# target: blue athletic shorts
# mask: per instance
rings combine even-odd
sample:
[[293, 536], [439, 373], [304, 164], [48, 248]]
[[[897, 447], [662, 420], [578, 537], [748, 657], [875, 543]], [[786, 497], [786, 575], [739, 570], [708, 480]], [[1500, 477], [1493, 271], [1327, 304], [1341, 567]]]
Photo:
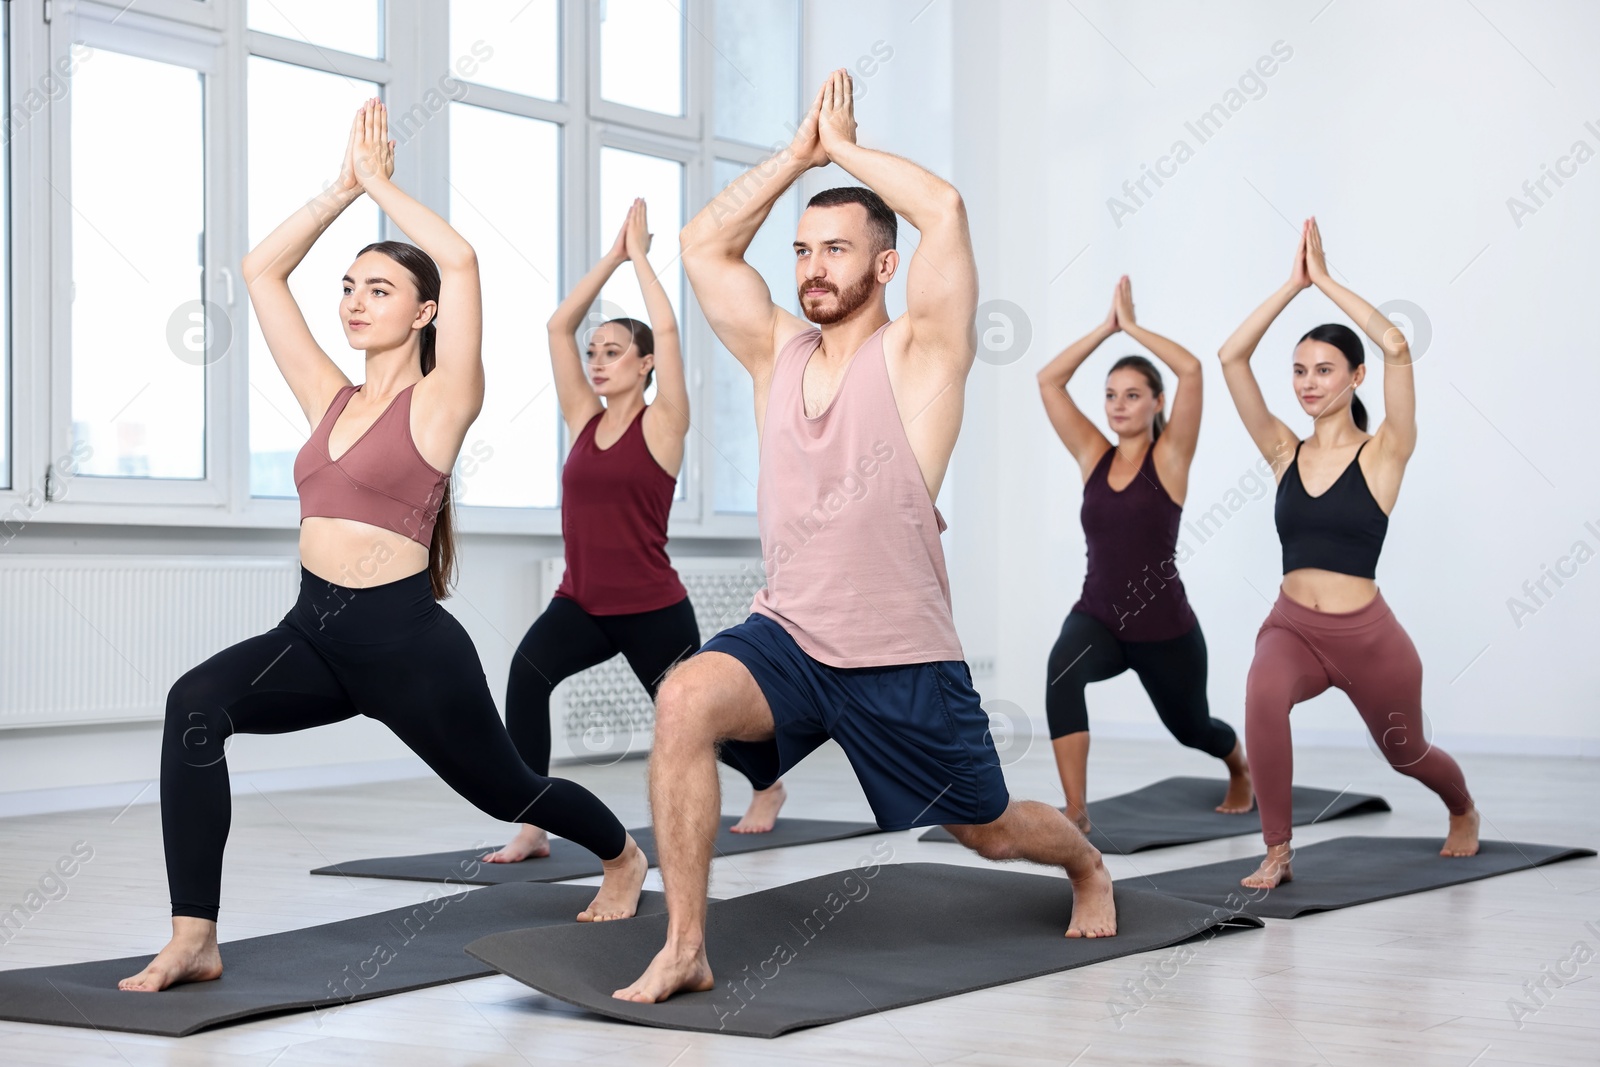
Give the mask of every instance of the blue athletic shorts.
[[717, 633], [700, 649], [734, 656], [750, 671], [772, 709], [776, 737], [765, 742], [723, 741], [720, 758], [765, 788], [828, 739], [836, 740], [847, 755], [880, 826], [888, 831], [935, 824], [985, 824], [1000, 817], [1010, 801], [989, 724], [965, 662], [953, 660], [869, 668], [835, 668], [809, 657], [782, 626], [765, 615], [751, 614], [745, 622]]

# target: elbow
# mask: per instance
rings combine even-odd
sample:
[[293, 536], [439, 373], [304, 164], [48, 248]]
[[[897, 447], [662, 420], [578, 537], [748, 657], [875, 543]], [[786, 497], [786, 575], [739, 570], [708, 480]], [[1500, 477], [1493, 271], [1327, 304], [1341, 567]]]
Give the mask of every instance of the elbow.
[[966, 209], [964, 199], [958, 190], [952, 185], [945, 182], [938, 195], [938, 205], [942, 213], [946, 216], [964, 220], [966, 216]]
[[471, 245], [463, 241], [460, 245], [435, 258], [440, 271], [467, 272], [476, 272], [478, 268], [478, 261], [475, 251]]
[[241, 276], [248, 291], [256, 283], [270, 279], [269, 270], [273, 263], [272, 259], [262, 256], [256, 251], [252, 251], [244, 256], [240, 263]]

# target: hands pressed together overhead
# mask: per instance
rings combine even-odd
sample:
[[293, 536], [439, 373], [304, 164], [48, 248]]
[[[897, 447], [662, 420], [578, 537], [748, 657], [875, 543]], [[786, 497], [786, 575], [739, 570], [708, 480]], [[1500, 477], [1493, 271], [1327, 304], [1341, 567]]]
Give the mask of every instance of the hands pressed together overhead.
[[386, 106], [374, 96], [368, 99], [358, 110], [353, 122], [338, 180], [339, 187], [348, 191], [366, 191], [373, 182], [389, 180], [393, 176], [395, 142], [388, 139]]
[[811, 167], [825, 167], [843, 147], [855, 144], [856, 124], [853, 108], [853, 84], [847, 69], [839, 68], [828, 76], [802, 121], [791, 143], [791, 153]]

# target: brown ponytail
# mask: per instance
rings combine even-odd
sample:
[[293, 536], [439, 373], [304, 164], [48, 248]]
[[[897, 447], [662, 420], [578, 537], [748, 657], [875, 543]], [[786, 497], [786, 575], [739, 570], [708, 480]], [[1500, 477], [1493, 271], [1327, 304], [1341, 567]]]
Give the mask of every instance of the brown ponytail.
[[[447, 477], [429, 548], [429, 572], [431, 588], [435, 600], [447, 599], [456, 576], [456, 561], [451, 480]], [[399, 241], [382, 241], [370, 244], [361, 249], [357, 256], [373, 251], [391, 258], [411, 274], [421, 301], [437, 303], [441, 287], [440, 272], [430, 256], [415, 246]], [[437, 310], [435, 316], [420, 332], [420, 368], [425, 377], [436, 367]]]

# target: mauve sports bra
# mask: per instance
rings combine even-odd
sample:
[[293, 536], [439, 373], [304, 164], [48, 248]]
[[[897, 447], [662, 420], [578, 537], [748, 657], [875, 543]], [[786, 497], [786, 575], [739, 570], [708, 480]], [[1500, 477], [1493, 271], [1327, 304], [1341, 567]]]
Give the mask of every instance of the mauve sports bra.
[[410, 432], [409, 418], [413, 385], [401, 390], [365, 432], [336, 459], [331, 458], [329, 443], [332, 428], [359, 386], [342, 386], [316, 429], [296, 456], [294, 477], [301, 504], [301, 519], [314, 516], [351, 519], [388, 529], [428, 547], [450, 475], [431, 466], [420, 454]]

